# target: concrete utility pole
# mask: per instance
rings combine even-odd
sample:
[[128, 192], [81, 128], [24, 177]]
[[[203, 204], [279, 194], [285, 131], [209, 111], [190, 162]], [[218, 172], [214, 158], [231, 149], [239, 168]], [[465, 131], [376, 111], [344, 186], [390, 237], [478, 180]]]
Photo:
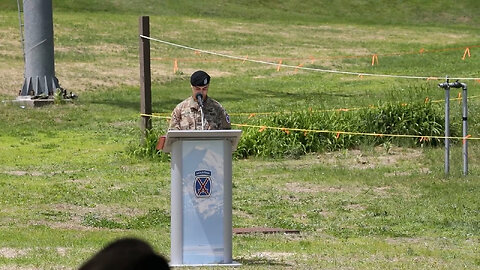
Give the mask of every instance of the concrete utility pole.
[[24, 83], [18, 98], [29, 98], [41, 96], [54, 96], [56, 89], [60, 87], [58, 80], [55, 76], [54, 53], [53, 26], [53, 17], [52, 0], [23, 0], [24, 26], [24, 48], [25, 64]]

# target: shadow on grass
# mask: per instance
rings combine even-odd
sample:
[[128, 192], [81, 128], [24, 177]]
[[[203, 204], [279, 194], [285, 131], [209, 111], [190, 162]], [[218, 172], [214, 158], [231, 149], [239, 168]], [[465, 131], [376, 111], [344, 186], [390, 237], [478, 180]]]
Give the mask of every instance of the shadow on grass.
[[[229, 112], [256, 110], [263, 108], [268, 105], [269, 108], [276, 108], [281, 111], [287, 107], [291, 110], [291, 105], [301, 103], [307, 106], [327, 104], [335, 104], [339, 97], [354, 100], [357, 102], [359, 98], [368, 97], [367, 93], [359, 92], [352, 92], [336, 90], [331, 90], [327, 91], [323, 90], [319, 92], [311, 89], [306, 91], [300, 91], [295, 88], [290, 89], [286, 86], [278, 85], [278, 82], [267, 84], [264, 82], [257, 85], [242, 84], [238, 85], [221, 81], [211, 89], [209, 96], [215, 99], [224, 105]], [[109, 89], [102, 91], [88, 93], [89, 96], [84, 98], [85, 102], [97, 105], [105, 105], [133, 111], [140, 111], [140, 90], [132, 86], [118, 89]], [[169, 113], [174, 109], [176, 105], [189, 96], [190, 92], [189, 87], [184, 81], [152, 86], [152, 108], [153, 112], [164, 113]], [[285, 102], [289, 103], [286, 107]]]
[[[121, 109], [125, 109], [135, 111], [140, 111], [140, 97], [117, 97], [115, 98], [98, 98], [89, 100], [88, 103], [99, 105], [105, 105], [117, 107]], [[173, 110], [178, 103], [183, 100], [161, 97], [152, 97], [152, 110], [155, 112], [162, 112], [166, 111], [166, 108]]]
[[285, 267], [294, 266], [294, 265], [283, 262], [279, 262], [271, 259], [265, 258], [252, 258], [250, 259], [243, 258], [235, 260], [238, 261], [240, 264], [245, 265], [256, 266], [254, 265], [263, 266], [283, 266]]

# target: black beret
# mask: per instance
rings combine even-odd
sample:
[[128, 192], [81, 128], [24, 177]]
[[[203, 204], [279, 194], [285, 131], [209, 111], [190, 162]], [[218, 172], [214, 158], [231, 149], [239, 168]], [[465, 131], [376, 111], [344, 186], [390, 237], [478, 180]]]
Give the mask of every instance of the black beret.
[[210, 76], [205, 72], [201, 70], [198, 70], [191, 75], [190, 81], [192, 86], [204, 86], [210, 83]]

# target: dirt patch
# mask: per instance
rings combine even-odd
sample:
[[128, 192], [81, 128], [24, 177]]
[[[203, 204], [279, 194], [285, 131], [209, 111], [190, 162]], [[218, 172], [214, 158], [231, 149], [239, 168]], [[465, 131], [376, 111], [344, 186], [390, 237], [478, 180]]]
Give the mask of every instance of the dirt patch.
[[20, 40], [19, 28], [8, 28], [6, 29], [0, 29], [0, 57], [2, 60], [0, 63], [0, 94], [16, 96], [23, 85], [23, 70], [24, 72], [23, 55], [22, 46]]
[[284, 262], [286, 261], [295, 255], [294, 253], [288, 252], [259, 252], [251, 254], [248, 258], [251, 259], [257, 259], [270, 260]]
[[32, 249], [19, 249], [15, 248], [3, 247], [4, 248], [0, 248], [0, 256], [6, 258], [10, 259], [15, 258], [26, 256], [31, 250]]
[[56, 64], [56, 75], [59, 80], [61, 86], [74, 92], [81, 92], [87, 90], [91, 90], [104, 87], [107, 88], [122, 85], [139, 85], [138, 67], [121, 60], [107, 60], [109, 61], [87, 62], [62, 62]]
[[[347, 150], [343, 150], [332, 152], [327, 152], [319, 154], [309, 154], [298, 159], [287, 160], [272, 162], [268, 161], [262, 162], [258, 162], [253, 170], [260, 170], [264, 168], [284, 168], [298, 170], [305, 168], [309, 168], [316, 165], [325, 165], [333, 167], [338, 167], [352, 170], [357, 169], [371, 169], [381, 167], [390, 167], [399, 165], [402, 162], [419, 159], [423, 157], [422, 149], [408, 148], [392, 147], [387, 151], [384, 147], [380, 146], [367, 150], [361, 150], [357, 149]], [[307, 192], [312, 189], [311, 193], [319, 190], [312, 185], [302, 183], [296, 184], [299, 191]], [[422, 168], [418, 170], [423, 173], [429, 173], [428, 168]], [[326, 190], [330, 192], [335, 190]]]
[[118, 44], [108, 43], [102, 43], [104, 44], [100, 44], [87, 46], [77, 47], [79, 46], [71, 47], [66, 47], [56, 46], [55, 49], [56, 52], [69, 53], [73, 51], [77, 52], [78, 53], [84, 53], [86, 52], [90, 54], [101, 55], [105, 55], [123, 53], [127, 52], [128, 48], [127, 46]]
[[267, 251], [263, 252], [259, 252], [247, 255], [239, 259], [249, 261], [253, 264], [261, 264], [274, 265], [281, 266], [282, 269], [298, 269], [298, 265], [294, 258], [295, 254], [290, 252], [269, 252]]
[[322, 191], [326, 189], [324, 186], [317, 185], [309, 183], [297, 182], [291, 182], [286, 184], [285, 183], [284, 190], [287, 191], [294, 193], [317, 193]]
[[[295, 194], [304, 193], [318, 194], [319, 193], [347, 193], [356, 196], [362, 193], [368, 192], [372, 189], [367, 189], [354, 186], [346, 187], [337, 187], [333, 186], [317, 185], [309, 183], [297, 182], [290, 182], [286, 183], [282, 190], [289, 192], [289, 196], [287, 194], [285, 200], [292, 201], [300, 201], [302, 198], [297, 198]], [[386, 191], [382, 190], [382, 188], [377, 188], [381, 191], [377, 191], [376, 189], [372, 191], [380, 195], [385, 194], [386, 196]]]
[[28, 175], [29, 176], [40, 176], [44, 175], [44, 173], [36, 171], [29, 172], [25, 171], [5, 171], [4, 173], [9, 175], [20, 176], [24, 176]]
[[113, 218], [117, 215], [122, 215], [132, 217], [136, 216], [140, 214], [146, 214], [138, 209], [131, 208], [115, 205], [111, 206], [103, 205], [97, 205], [94, 207], [85, 207], [68, 204], [55, 204], [57, 205], [52, 205], [52, 209], [55, 210], [69, 213], [73, 215], [78, 215], [83, 216], [89, 213], [97, 213], [103, 217], [108, 218]]
[[18, 96], [19, 92], [22, 88], [24, 79], [23, 76], [23, 63], [13, 64], [13, 65], [9, 67], [3, 66], [5, 65], [0, 64], [0, 94], [14, 97]]
[[383, 40], [390, 42], [401, 41], [405, 41], [405, 36], [407, 36], [414, 40], [418, 41], [420, 43], [428, 43], [434, 40], [441, 40], [450, 35], [445, 44], [454, 44], [456, 39], [463, 39], [468, 38], [468, 34], [458, 33], [443, 33], [436, 31], [432, 31], [427, 35], [423, 34], [429, 30], [427, 29], [423, 32], [421, 32], [402, 27], [388, 26], [381, 28], [378, 27], [362, 26], [344, 25], [338, 24], [340, 25], [334, 25], [329, 28], [321, 29], [317, 27], [301, 26], [299, 27], [308, 30], [302, 32], [312, 32], [313, 35], [323, 39], [336, 40], [341, 44], [341, 41], [350, 42], [356, 42], [360, 36], [364, 42]]
[[433, 241], [433, 239], [423, 238], [412, 238], [402, 237], [399, 237], [395, 238], [386, 238], [385, 241], [386, 243], [393, 244], [421, 244], [428, 245], [426, 244]]
[[[139, 71], [138, 64], [135, 60], [124, 57], [119, 57], [113, 56], [100, 61], [86, 62], [77, 61], [71, 62], [56, 61], [55, 66], [55, 75], [58, 79], [61, 87], [65, 88], [69, 91], [76, 93], [101, 87], [113, 87], [123, 85], [139, 85]], [[0, 64], [0, 94], [16, 97], [23, 85], [24, 67], [21, 50], [16, 59], [9, 59], [6, 63]], [[110, 49], [114, 50], [113, 54], [122, 54], [123, 47], [119, 46], [111, 46]], [[14, 51], [3, 52], [0, 47], [0, 55], [12, 54]], [[158, 70], [152, 70], [152, 77], [157, 76]]]
[[388, 195], [389, 189], [390, 191], [392, 187], [388, 186], [383, 186], [385, 187], [377, 187], [373, 188], [373, 190], [377, 195], [381, 195], [385, 196]]
[[358, 211], [365, 210], [366, 208], [365, 206], [358, 204], [351, 204], [344, 207], [344, 208], [351, 211]]
[[386, 173], [383, 175], [387, 177], [396, 176], [408, 176], [412, 175], [412, 172], [410, 171], [395, 171], [391, 173]]
[[421, 158], [423, 154], [421, 149], [393, 147], [386, 149], [381, 146], [373, 148], [371, 151], [362, 151], [357, 149], [349, 150], [345, 150], [334, 152], [330, 152], [318, 155], [317, 159], [321, 160], [323, 164], [331, 165], [339, 167], [343, 167], [351, 169], [369, 169], [387, 166], [394, 166], [403, 161], [413, 160]]
[[16, 51], [20, 52], [20, 56], [22, 52], [22, 47], [20, 39], [19, 29], [17, 28], [7, 28], [5, 29], [0, 29], [0, 36], [2, 39], [2, 43], [0, 44], [0, 48], [6, 47], [7, 48], [14, 48], [14, 50], [9, 50], [12, 51]]
[[129, 172], [145, 172], [149, 170], [150, 168], [146, 165], [141, 164], [138, 164], [134, 165], [123, 165], [120, 167], [122, 171]]
[[241, 210], [233, 209], [232, 214], [234, 215], [232, 216], [239, 217], [244, 219], [248, 219], [253, 218], [252, 215], [246, 212]]
[[415, 173], [426, 174], [430, 174], [431, 172], [432, 171], [428, 168], [419, 168], [418, 170], [404, 171], [396, 171], [389, 173], [385, 173], [384, 175], [385, 177], [400, 176], [409, 176]]
[[119, 127], [117, 128], [126, 127], [136, 127], [137, 123], [138, 125], [137, 121], [133, 121], [129, 120], [130, 121], [122, 121], [110, 123], [109, 125], [113, 127]]
[[302, 213], [296, 213], [298, 214], [294, 214], [293, 217], [299, 222], [306, 225], [309, 224], [310, 220], [307, 215], [308, 214]]
[[367, 192], [371, 190], [373, 192], [379, 195], [387, 195], [391, 187], [389, 186], [380, 187], [376, 187], [372, 189], [364, 189], [351, 187], [347, 188], [333, 187], [327, 187], [319, 185], [316, 185], [308, 183], [291, 182], [286, 184], [282, 190], [288, 191], [294, 193], [322, 193], [320, 192], [329, 193], [340, 193], [344, 192], [353, 193]]
[[53, 229], [71, 230], [82, 231], [98, 231], [102, 229], [98, 228], [90, 227], [82, 225], [79, 223], [68, 222], [50, 221], [33, 221], [35, 222], [30, 222], [29, 225], [39, 225], [46, 226]]
[[37, 171], [25, 171], [17, 170], [13, 170], [11, 171], [4, 171], [2, 172], [9, 175], [20, 176], [43, 176], [48, 175], [67, 174], [71, 174], [76, 173], [81, 171], [79, 170], [75, 170], [61, 171], [57, 171], [48, 173]]
[[66, 256], [69, 250], [68, 248], [62, 247], [57, 247], [56, 250], [59, 255], [63, 257]]
[[39, 268], [28, 267], [24, 267], [13, 265], [9, 266], [2, 266], [1, 265], [0, 270], [43, 270]]
[[[97, 214], [103, 218], [113, 220], [117, 219], [119, 215], [130, 217], [134, 217], [138, 215], [145, 214], [145, 212], [138, 209], [131, 208], [114, 205], [115, 206], [97, 205], [94, 207], [85, 207], [68, 204], [55, 204], [49, 209], [63, 213], [64, 216], [68, 217], [67, 220], [36, 220], [31, 222], [31, 224], [40, 225], [44, 225], [52, 228], [82, 230], [101, 230], [98, 228], [94, 228], [83, 225], [84, 219], [85, 216], [91, 213]], [[56, 250], [61, 254], [63, 250]]]

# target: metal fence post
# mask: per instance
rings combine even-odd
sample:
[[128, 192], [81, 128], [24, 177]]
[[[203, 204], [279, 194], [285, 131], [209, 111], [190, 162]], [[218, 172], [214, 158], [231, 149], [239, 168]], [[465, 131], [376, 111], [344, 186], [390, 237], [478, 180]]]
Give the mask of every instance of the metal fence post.
[[468, 112], [467, 103], [467, 86], [465, 83], [461, 83], [457, 80], [455, 83], [450, 83], [447, 75], [446, 82], [438, 85], [441, 88], [445, 88], [445, 174], [448, 175], [449, 173], [449, 143], [450, 131], [449, 127], [450, 101], [450, 88], [463, 88], [462, 103], [462, 120], [463, 152], [463, 174], [466, 176], [468, 173], [468, 144], [467, 131], [468, 127], [467, 122], [467, 116]]
[[463, 174], [466, 176], [468, 173], [468, 148], [467, 131], [468, 127], [467, 118], [468, 111], [467, 104], [467, 85], [463, 83], [462, 84], [463, 93], [462, 98], [463, 102], [462, 103], [462, 120], [463, 126], [462, 124], [463, 145]]
[[[449, 171], [450, 163], [449, 165], [450, 147], [449, 139], [450, 135], [449, 123], [450, 107], [450, 87], [447, 85], [445, 88], [445, 140], [444, 138], [445, 146], [445, 175], [449, 175]], [[448, 78], [447, 81], [448, 83]]]
[[444, 83], [439, 84], [438, 87], [445, 89], [445, 140], [444, 138], [445, 144], [445, 162], [444, 166], [445, 170], [445, 175], [447, 175], [448, 177], [449, 171], [449, 151], [450, 146], [449, 142], [450, 132], [449, 126], [450, 104], [450, 90], [451, 84], [449, 83], [449, 79], [447, 75], [446, 78], [446, 82]]

